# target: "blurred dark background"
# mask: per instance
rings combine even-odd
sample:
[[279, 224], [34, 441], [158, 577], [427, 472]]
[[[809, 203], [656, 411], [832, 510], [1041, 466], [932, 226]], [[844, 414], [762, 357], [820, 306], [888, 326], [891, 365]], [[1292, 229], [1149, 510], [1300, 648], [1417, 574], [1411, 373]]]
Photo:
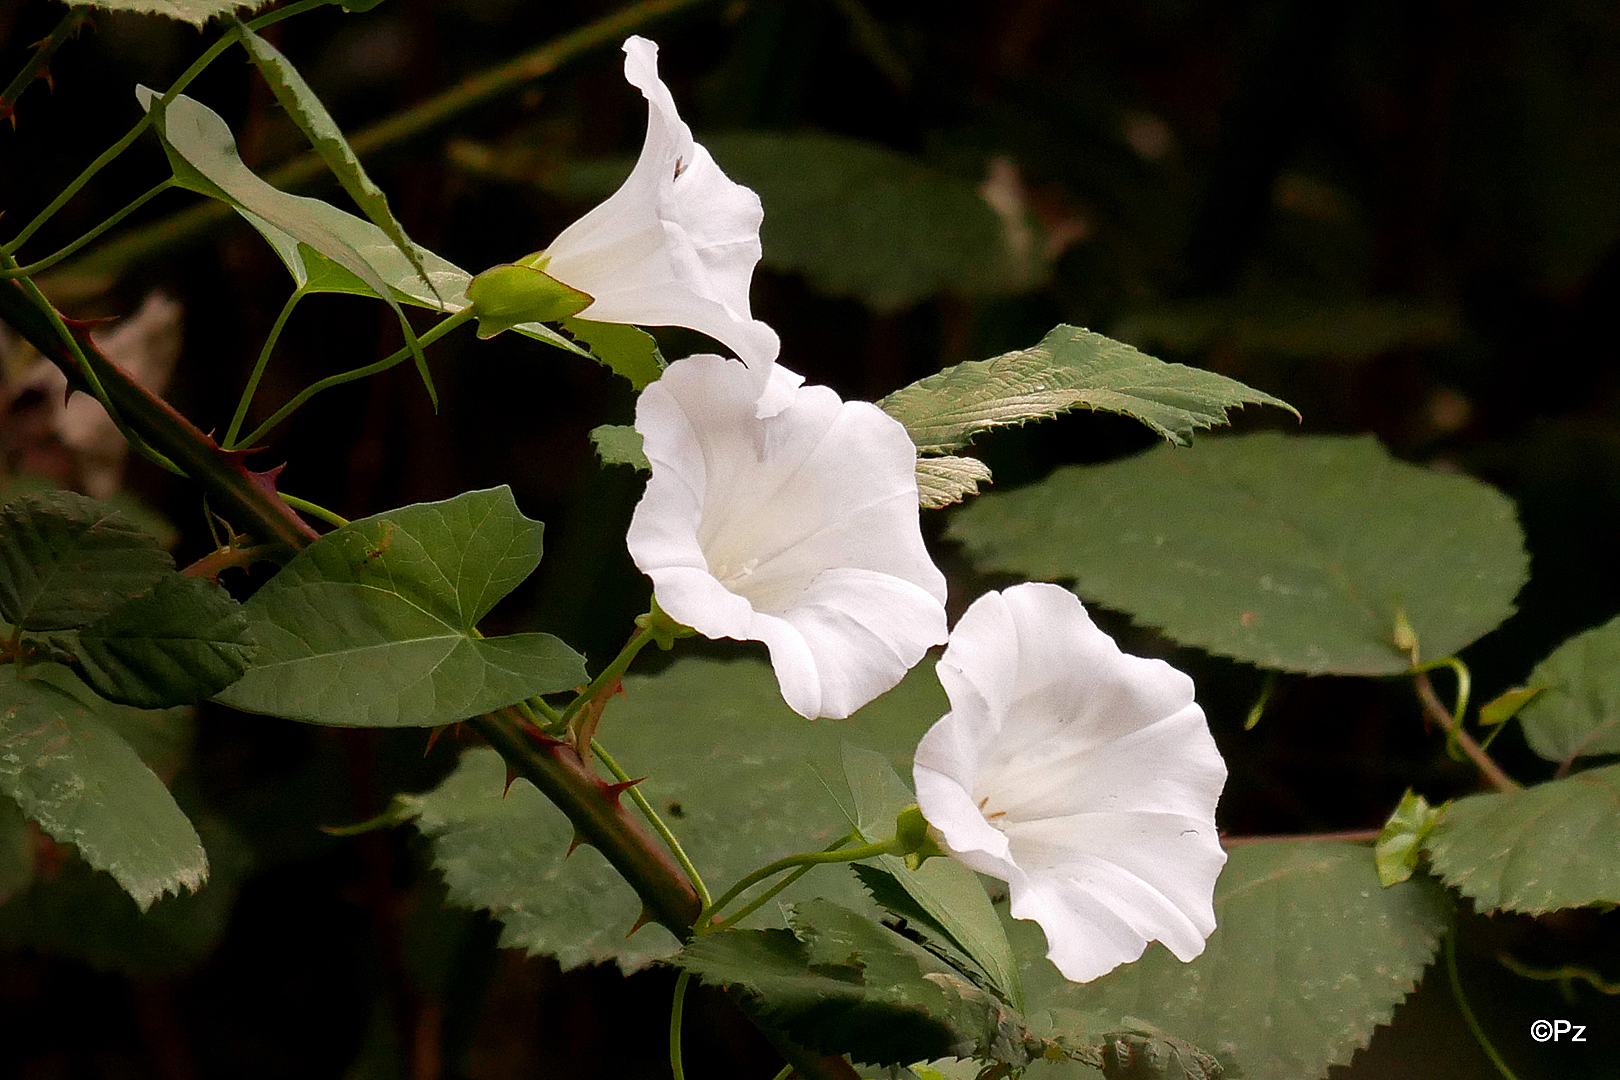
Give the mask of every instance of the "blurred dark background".
[[[1116, 335], [1158, 356], [1220, 371], [1292, 402], [1305, 420], [1250, 408], [1236, 427], [1375, 433], [1399, 456], [1476, 474], [1516, 499], [1534, 565], [1514, 619], [1467, 651], [1481, 702], [1515, 683], [1564, 638], [1620, 613], [1620, 403], [1613, 326], [1620, 303], [1620, 6], [1588, 0], [1511, 3], [1150, 0], [1130, 5], [1024, 0], [977, 4], [847, 0], [697, 2], [636, 28], [661, 44], [661, 71], [701, 141], [766, 203], [765, 265], [754, 280], [754, 312], [782, 333], [783, 363], [850, 396], [872, 399], [946, 365], [1030, 346], [1061, 321]], [[398, 791], [426, 789], [454, 762], [454, 739], [301, 727], [218, 711], [198, 715], [173, 757], [173, 784], [210, 841], [215, 884], [164, 916], [104, 925], [114, 889], [41, 839], [33, 888], [0, 908], [0, 1074], [31, 1078], [666, 1076], [667, 973], [572, 972], [498, 951], [489, 920], [450, 908], [410, 829], [338, 841], [316, 827], [370, 818]], [[596, 463], [586, 431], [631, 418], [632, 393], [604, 370], [511, 334], [482, 344], [467, 331], [432, 347], [437, 415], [410, 365], [322, 395], [273, 435], [257, 464], [287, 463], [282, 487], [351, 517], [504, 482], [547, 528], [547, 561], [497, 618], [557, 633], [601, 664], [647, 597], [621, 540], [640, 482]], [[639, 147], [646, 108], [623, 80], [616, 40], [365, 160], [414, 240], [472, 271], [534, 252], [614, 185]], [[1129, 650], [1166, 656], [1190, 671], [1233, 769], [1221, 823], [1236, 834], [1374, 828], [1414, 780], [1436, 798], [1472, 791], [1474, 774], [1442, 756], [1406, 682], [1283, 677], [1256, 732], [1241, 730], [1263, 676], [1104, 618]], [[620, 7], [606, 2], [388, 0], [367, 14], [320, 10], [268, 30], [350, 135]], [[258, 235], [234, 220], [156, 244], [114, 276], [89, 258], [47, 282], [56, 303], [78, 318], [124, 316], [156, 289], [183, 303], [184, 346], [168, 396], [202, 427], [222, 430], [290, 282]], [[134, 84], [164, 88], [217, 33], [151, 17], [98, 12], [0, 128], [0, 204], [8, 237], [138, 118]], [[1541, 920], [1466, 918], [1461, 964], [1489, 1028], [1494, 1005], [1519, 1076], [1571, 1075], [1516, 1032], [1531, 1005], [1569, 1014], [1555, 986], [1521, 980], [1492, 959], [1503, 950], [1545, 967], [1574, 962], [1620, 979], [1616, 916], [1579, 911]], [[377, 359], [399, 347], [393, 314], [358, 298], [314, 297], [292, 319], [258, 397], [258, 418], [315, 378]], [[1441, 977], [1431, 977], [1342, 1078], [1487, 1075]], [[1002, 488], [1066, 462], [1103, 460], [1152, 445], [1152, 433], [1118, 417], [1081, 414], [979, 440]], [[304, 149], [251, 66], [229, 52], [188, 91], [230, 121], [247, 163], [264, 173]], [[168, 173], [150, 134], [87, 187], [24, 252], [52, 252]], [[693, 1072], [767, 1077], [775, 1059], [717, 1000], [700, 997]], [[12, 350], [0, 482], [73, 463], [42, 448]], [[210, 547], [194, 493], [137, 463], [127, 486], [176, 525], [182, 564]], [[9, 79], [66, 10], [46, 0], [0, 2], [0, 79]], [[993, 585], [940, 542], [955, 609]], [[197, 197], [171, 192], [124, 226], [147, 238]], [[1548, 772], [1510, 731], [1492, 750], [1528, 778]], [[1620, 1012], [1582, 989], [1598, 1037], [1620, 1040]], [[656, 332], [668, 357], [707, 349], [695, 333]]]

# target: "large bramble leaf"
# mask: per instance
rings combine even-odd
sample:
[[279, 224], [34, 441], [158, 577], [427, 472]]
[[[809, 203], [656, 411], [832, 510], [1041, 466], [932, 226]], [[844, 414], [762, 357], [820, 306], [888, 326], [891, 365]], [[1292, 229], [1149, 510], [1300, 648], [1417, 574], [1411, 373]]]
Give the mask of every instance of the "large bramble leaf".
[[1505, 620], [1529, 568], [1511, 500], [1468, 476], [1438, 473], [1395, 460], [1371, 438], [1290, 437], [1269, 433], [1204, 441], [1190, 451], [1161, 447], [1135, 457], [1099, 466], [1069, 466], [1019, 491], [986, 494], [956, 514], [949, 528], [978, 567], [1048, 579], [1073, 579], [1078, 594], [1128, 613], [1177, 641], [1268, 668], [1314, 673], [1386, 675], [1408, 671], [1412, 658], [1396, 643], [1395, 626], [1404, 615], [1426, 658], [1450, 656]]
[[[982, 971], [1001, 998], [1020, 1010], [1024, 1004], [1017, 964], [1000, 921], [978, 877], [966, 867], [948, 858], [933, 858], [911, 871], [898, 856], [884, 856], [853, 868], [881, 906], [907, 919], [921, 919]], [[843, 749], [844, 776], [851, 792], [858, 828], [867, 842], [879, 842], [895, 835], [897, 814], [917, 802], [914, 795], [884, 755], [847, 745]], [[910, 902], [898, 904], [895, 889]]]
[[1474, 901], [1481, 910], [1505, 910], [1534, 914], [1590, 904], [1620, 904], [1620, 764], [1579, 773], [1518, 791], [1480, 794], [1452, 802], [1426, 840], [1425, 848], [1436, 874]]
[[[1433, 880], [1419, 877], [1389, 888], [1380, 886], [1369, 848], [1358, 844], [1300, 841], [1235, 847], [1215, 890], [1216, 929], [1201, 956], [1184, 965], [1160, 945], [1151, 945], [1144, 957], [1088, 984], [1068, 983], [1040, 954], [1041, 931], [1031, 923], [1009, 920], [1010, 935], [1021, 955], [1035, 957], [1024, 970], [1031, 1018], [1050, 1008], [1059, 1034], [1085, 1041], [1088, 1033], [1118, 1028], [1125, 1017], [1136, 1017], [1233, 1062], [1248, 1080], [1293, 1080], [1324, 1075], [1331, 1065], [1347, 1063], [1413, 988], [1433, 956], [1450, 922], [1450, 901]], [[1077, 1064], [1062, 1070], [1085, 1075]]]
[[391, 211], [385, 194], [370, 178], [325, 106], [296, 69], [271, 43], [238, 21], [235, 30], [281, 106], [305, 134], [328, 169], [373, 225], [380, 229], [410, 265], [419, 280], [431, 290], [435, 289], [419, 252]]
[[1019, 425], [1080, 407], [1130, 415], [1173, 443], [1189, 446], [1194, 429], [1227, 423], [1227, 410], [1247, 404], [1267, 404], [1294, 411], [1285, 402], [1224, 376], [1147, 356], [1130, 346], [1081, 328], [1060, 324], [1036, 346], [985, 360], [962, 363], [889, 394], [877, 404], [905, 425], [918, 449], [928, 454], [944, 453], [965, 446], [977, 433], [997, 427]]
[[586, 682], [584, 659], [553, 636], [533, 632], [486, 639], [475, 630], [479, 619], [540, 564], [542, 525], [520, 514], [508, 487], [466, 493], [442, 502], [417, 504], [356, 521], [325, 536], [300, 553], [244, 605], [259, 650], [248, 673], [216, 699], [248, 711], [337, 726], [438, 726], [538, 695], [566, 690]]
[[159, 15], [187, 22], [200, 27], [210, 19], [244, 9], [255, 10], [267, 6], [269, 0], [74, 0], [75, 5], [93, 7], [107, 10]]
[[100, 618], [154, 586], [174, 565], [161, 543], [126, 518], [91, 499], [68, 492], [53, 492], [14, 499], [0, 508], [0, 619], [24, 630], [41, 631], [77, 628]]
[[1582, 756], [1620, 753], [1620, 618], [1569, 639], [1537, 666], [1525, 683], [1528, 687], [1541, 689], [1518, 714], [1527, 741], [1537, 753], [1548, 760], [1562, 762]]
[[162, 782], [129, 746], [84, 703], [94, 699], [85, 692], [82, 699], [43, 679], [19, 680], [14, 666], [0, 671], [0, 790], [57, 841], [73, 844], [92, 867], [109, 872], [143, 911], [166, 892], [199, 889], [208, 872], [207, 857], [195, 831]]
[[113, 702], [145, 710], [198, 703], [225, 688], [245, 674], [255, 648], [243, 608], [215, 583], [171, 573], [153, 589], [79, 630], [70, 667], [99, 695]]
[[[920, 736], [948, 707], [929, 663], [920, 664], [898, 687], [846, 720], [809, 722], [785, 707], [770, 667], [752, 662], [724, 663], [692, 657], [653, 677], [630, 675], [604, 715], [599, 736], [630, 776], [647, 776], [638, 788], [673, 829], [715, 896], [750, 871], [785, 855], [818, 849], [848, 832], [853, 811], [838, 790], [844, 741], [855, 740], [882, 753], [894, 764], [907, 764]], [[583, 846], [567, 857], [573, 831], [564, 815], [523, 780], [506, 788], [505, 766], [493, 751], [478, 748], [464, 754], [460, 768], [435, 791], [403, 800], [432, 844], [433, 856], [457, 903], [492, 910], [503, 923], [502, 945], [556, 955], [565, 968], [613, 959], [628, 971], [673, 954], [679, 945], [665, 929], [651, 924], [626, 937], [641, 912], [640, 900], [594, 849]], [[782, 904], [820, 896], [859, 910], [870, 906], [865, 891], [842, 866], [814, 869], [780, 896]], [[749, 917], [744, 926], [781, 925], [780, 905], [771, 901]]]
[[808, 900], [793, 906], [792, 930], [734, 930], [694, 939], [673, 961], [711, 984], [741, 989], [752, 1012], [810, 1048], [829, 1053], [845, 1053], [858, 1062], [889, 1066], [942, 1057], [977, 1057], [1023, 1066], [1042, 1049], [1016, 1014], [924, 950], [860, 914], [826, 900]]

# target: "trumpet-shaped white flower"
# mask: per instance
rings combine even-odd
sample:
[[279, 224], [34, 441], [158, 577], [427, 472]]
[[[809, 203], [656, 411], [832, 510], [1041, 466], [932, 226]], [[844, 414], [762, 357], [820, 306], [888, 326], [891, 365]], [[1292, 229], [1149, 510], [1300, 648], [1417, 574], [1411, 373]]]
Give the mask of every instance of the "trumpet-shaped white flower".
[[953, 708], [923, 736], [913, 764], [918, 803], [939, 846], [970, 867], [1008, 882], [1013, 916], [1036, 921], [1047, 935], [1049, 957], [1069, 980], [1088, 981], [1141, 956], [1149, 940], [1160, 940], [1183, 962], [1199, 955], [1215, 925], [1212, 890], [1225, 859], [1213, 815], [1227, 772], [1195, 699], [1192, 679], [1161, 661], [1127, 655], [1092, 622], [1075, 595], [1054, 585], [1029, 583], [980, 597], [962, 616], [936, 669]]
[[[769, 372], [780, 350], [777, 333], [750, 315], [749, 294], [752, 271], [762, 255], [759, 234], [764, 212], [757, 194], [728, 178], [679, 117], [672, 95], [657, 74], [657, 44], [634, 35], [624, 42], [626, 80], [641, 90], [649, 105], [647, 136], [633, 172], [613, 195], [564, 230], [548, 248], [544, 272], [593, 298], [578, 317], [605, 322], [682, 326], [705, 333], [733, 350], [754, 373], [760, 389], [770, 386]], [[761, 404], [761, 416], [786, 401], [780, 396]]]
[[628, 545], [636, 565], [651, 577], [660, 608], [707, 637], [764, 641], [783, 695], [789, 706], [806, 717], [845, 717], [896, 684], [930, 646], [946, 640], [945, 581], [924, 547], [920, 532], [914, 446], [902, 425], [868, 402], [844, 402], [828, 387], [797, 385], [801, 378], [777, 365], [771, 388], [788, 402], [775, 416], [756, 416], [757, 391], [751, 376], [735, 363], [709, 354], [676, 361], [641, 394], [635, 420], [653, 471], [629, 528]]

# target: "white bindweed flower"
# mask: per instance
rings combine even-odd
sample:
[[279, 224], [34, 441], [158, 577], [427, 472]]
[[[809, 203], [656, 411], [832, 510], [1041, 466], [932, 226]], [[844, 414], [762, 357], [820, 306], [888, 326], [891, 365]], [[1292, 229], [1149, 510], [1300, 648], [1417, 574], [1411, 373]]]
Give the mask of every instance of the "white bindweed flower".
[[[672, 95], [657, 74], [657, 44], [634, 35], [624, 42], [626, 80], [641, 90], [649, 105], [646, 140], [632, 173], [612, 196], [563, 231], [546, 251], [545, 273], [593, 298], [578, 317], [605, 322], [681, 326], [700, 331], [728, 346], [754, 373], [760, 390], [774, 384], [768, 375], [781, 348], [777, 333], [750, 315], [749, 293], [752, 271], [762, 255], [759, 232], [764, 213], [758, 195], [728, 178], [679, 117]], [[786, 400], [780, 393], [760, 403], [760, 415], [767, 415]]]
[[1069, 980], [1088, 981], [1141, 956], [1149, 940], [1160, 940], [1183, 962], [1199, 955], [1215, 925], [1212, 889], [1225, 860], [1213, 816], [1227, 774], [1187, 676], [1162, 661], [1127, 655], [1092, 622], [1075, 595], [1054, 585], [1030, 583], [982, 596], [962, 616], [936, 669], [953, 708], [920, 740], [913, 773], [920, 807], [941, 847], [971, 868], [1009, 883], [1012, 915], [1037, 922], [1046, 934], [1049, 957]]
[[895, 685], [930, 647], [946, 639], [945, 580], [926, 552], [920, 532], [914, 446], [902, 425], [868, 402], [843, 402], [829, 387], [797, 385], [801, 378], [777, 365], [772, 388], [788, 402], [774, 417], [756, 417], [757, 389], [745, 369], [716, 355], [698, 355], [676, 362], [640, 395], [635, 421], [653, 471], [628, 531], [628, 545], [635, 564], [653, 580], [656, 603], [673, 618], [704, 635], [765, 642], [786, 704], [804, 716], [843, 718]]

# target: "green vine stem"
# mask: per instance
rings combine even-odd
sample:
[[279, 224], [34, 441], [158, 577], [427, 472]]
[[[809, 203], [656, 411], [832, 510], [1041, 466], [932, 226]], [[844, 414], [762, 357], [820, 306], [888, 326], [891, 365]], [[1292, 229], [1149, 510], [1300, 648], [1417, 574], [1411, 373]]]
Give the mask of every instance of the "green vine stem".
[[669, 1036], [669, 1056], [673, 1080], [685, 1080], [682, 1050], [682, 1031], [685, 996], [691, 980], [691, 974], [683, 969], [678, 975], [672, 1001]]
[[158, 195], [176, 186], [176, 182], [172, 177], [159, 183], [133, 200], [104, 221], [51, 255], [30, 264], [13, 269], [9, 268], [0, 273], [4, 277], [15, 277], [34, 276], [51, 268], [93, 241]]
[[275, 346], [288, 321], [299, 303], [308, 293], [300, 287], [291, 294], [278, 315], [263, 345], [245, 386], [222, 443], [226, 449], [234, 449], [238, 446], [237, 438]]
[[[908, 849], [898, 836], [846, 850], [841, 845], [861, 838], [859, 832], [853, 832], [823, 851], [787, 856], [761, 867], [742, 878], [718, 899], [705, 906], [697, 917], [695, 929], [698, 933], [713, 932], [710, 920], [746, 890], [780, 872], [830, 863], [852, 862], [888, 854], [903, 855]], [[736, 920], [732, 919], [722, 924], [721, 928]]]
[[1446, 965], [1450, 987], [1455, 1001], [1466, 1024], [1479, 1046], [1505, 1080], [1517, 1080], [1516, 1076], [1489, 1040], [1468, 1003], [1463, 991], [1456, 960], [1456, 942], [1457, 932], [1455, 928], [1446, 936], [1444, 947]]
[[[12, 254], [83, 188], [104, 167], [119, 156], [143, 134], [153, 121], [151, 112], [146, 112], [125, 135], [98, 156], [10, 241], [1, 248], [7, 255]], [[164, 104], [170, 101], [205, 70], [210, 64], [237, 41], [236, 34], [227, 34], [212, 45], [178, 77], [163, 97]], [[254, 30], [262, 29], [289, 17], [328, 4], [334, 0], [302, 0], [266, 14], [248, 24]], [[143, 232], [154, 230], [162, 231], [174, 218], [156, 224]], [[221, 204], [221, 215], [230, 212]]]
[[592, 751], [621, 785], [629, 785], [626, 790], [649, 824], [658, 834], [689, 879], [701, 902], [706, 908], [713, 901], [703, 880], [678, 839], [640, 791], [638, 784], [632, 781], [627, 773], [597, 740], [590, 741]]
[[[651, 21], [712, 0], [642, 0], [486, 71], [469, 77], [454, 87], [356, 133], [348, 140], [356, 156], [363, 156], [417, 137], [499, 96], [516, 92], [579, 56], [622, 39]], [[58, 271], [58, 277], [108, 278], [170, 247], [181, 244], [232, 216], [227, 205], [209, 201], [122, 237]], [[323, 175], [326, 166], [317, 154], [310, 152], [265, 175], [266, 182], [283, 189], [296, 187]], [[289, 7], [248, 23], [255, 30], [293, 12]], [[119, 153], [151, 122], [145, 117], [115, 148]], [[67, 192], [48, 208], [52, 213], [72, 192]], [[307, 1], [294, 7], [318, 6], [328, 0]], [[190, 81], [183, 76], [166, 98]], [[87, 173], [107, 163], [100, 158]]]

